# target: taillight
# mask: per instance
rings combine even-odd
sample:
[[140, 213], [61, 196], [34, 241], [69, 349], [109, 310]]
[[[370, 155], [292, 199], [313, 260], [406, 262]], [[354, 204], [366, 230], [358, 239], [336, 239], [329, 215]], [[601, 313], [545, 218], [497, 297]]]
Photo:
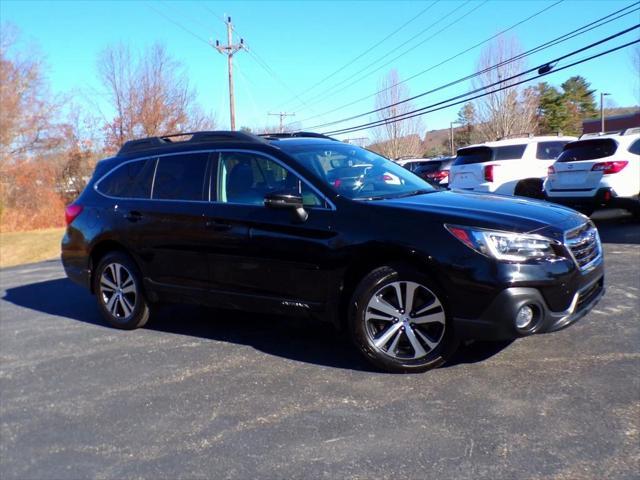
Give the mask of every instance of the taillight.
[[69, 225], [82, 213], [83, 209], [82, 205], [76, 204], [70, 204], [65, 209], [65, 220], [67, 225]]
[[494, 180], [494, 170], [496, 166], [497, 165], [488, 165], [484, 167], [484, 179], [489, 182], [493, 182]]
[[549, 166], [547, 171], [547, 175], [551, 175], [556, 173], [555, 168], [553, 166]]
[[605, 162], [602, 162], [594, 164], [591, 171], [601, 171], [604, 175], [617, 173], [624, 169], [628, 163], [628, 161], [609, 161]]
[[448, 178], [449, 174], [449, 170], [439, 170], [441, 171], [430, 172], [425, 175], [428, 178], [432, 180], [440, 182]]

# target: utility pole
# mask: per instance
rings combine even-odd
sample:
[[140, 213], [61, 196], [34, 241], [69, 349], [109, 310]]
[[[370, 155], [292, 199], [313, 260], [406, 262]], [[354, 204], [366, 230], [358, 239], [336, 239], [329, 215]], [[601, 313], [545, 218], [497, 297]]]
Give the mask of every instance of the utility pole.
[[268, 113], [268, 115], [277, 116], [279, 116], [279, 132], [282, 133], [284, 128], [284, 126], [283, 121], [285, 117], [290, 116], [295, 116], [295, 113], [280, 112], [278, 113]]
[[239, 44], [233, 44], [232, 41], [233, 29], [231, 19], [229, 16], [226, 23], [227, 27], [227, 45], [220, 45], [219, 40], [216, 40], [215, 45], [212, 44], [217, 51], [222, 54], [227, 56], [228, 62], [229, 99], [230, 109], [230, 130], [235, 130], [235, 106], [233, 80], [233, 65], [232, 58], [235, 53], [242, 49], [246, 49], [242, 37]]
[[450, 122], [450, 152], [451, 156], [455, 156], [454, 139], [454, 134], [453, 125], [456, 124], [460, 124], [460, 122], [458, 121], [452, 121], [454, 122]]
[[604, 97], [610, 95], [610, 93], [606, 93], [602, 92], [600, 94], [600, 103], [601, 123], [601, 133], [605, 133], [605, 125], [604, 106]]

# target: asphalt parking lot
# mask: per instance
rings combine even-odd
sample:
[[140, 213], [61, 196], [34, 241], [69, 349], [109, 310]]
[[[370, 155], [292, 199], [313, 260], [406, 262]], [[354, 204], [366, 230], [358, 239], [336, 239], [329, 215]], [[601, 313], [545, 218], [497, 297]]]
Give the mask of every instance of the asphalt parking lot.
[[566, 330], [505, 343], [477, 343], [464, 347], [448, 366], [425, 374], [397, 375], [372, 372], [345, 341], [321, 325], [190, 307], [166, 308], [143, 329], [127, 333], [105, 327], [89, 294], [66, 280], [58, 260], [0, 271], [0, 475], [1, 479], [150, 478], [307, 478], [607, 479], [638, 478], [640, 459], [640, 225], [627, 218], [602, 217], [598, 222], [605, 248], [608, 293], [593, 312]]

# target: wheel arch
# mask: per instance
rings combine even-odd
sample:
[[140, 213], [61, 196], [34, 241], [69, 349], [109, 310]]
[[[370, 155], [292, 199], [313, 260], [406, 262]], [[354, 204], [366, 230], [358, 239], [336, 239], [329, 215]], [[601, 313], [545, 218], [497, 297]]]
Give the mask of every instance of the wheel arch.
[[339, 297], [339, 307], [336, 321], [341, 329], [346, 326], [349, 303], [355, 290], [362, 279], [371, 272], [379, 267], [401, 264], [407, 265], [425, 274], [444, 291], [439, 280], [437, 265], [431, 256], [410, 249], [387, 245], [370, 245], [353, 252], [352, 259], [343, 274]]
[[110, 252], [120, 252], [130, 257], [139, 269], [139, 265], [135, 258], [131, 254], [125, 246], [121, 243], [112, 239], [105, 239], [95, 243], [91, 248], [89, 255], [90, 285], [91, 293], [95, 294], [94, 287], [94, 278], [95, 270], [101, 259]]

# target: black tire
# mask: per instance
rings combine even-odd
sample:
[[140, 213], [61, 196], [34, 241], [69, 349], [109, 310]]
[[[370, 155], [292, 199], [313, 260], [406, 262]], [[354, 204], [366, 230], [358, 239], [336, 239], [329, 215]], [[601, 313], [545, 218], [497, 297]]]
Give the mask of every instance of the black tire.
[[[132, 259], [127, 255], [121, 252], [111, 252], [101, 258], [93, 276], [94, 288], [99, 310], [108, 323], [115, 328], [130, 330], [144, 326], [150, 317], [150, 308], [142, 287], [142, 277], [138, 268]], [[112, 273], [116, 270], [120, 271], [121, 283], [117, 289], [112, 287], [116, 285], [116, 276]], [[134, 295], [130, 290], [132, 284], [135, 289]]]
[[[402, 265], [391, 265], [381, 267], [371, 272], [361, 280], [354, 293], [350, 302], [348, 315], [349, 329], [352, 340], [367, 360], [379, 369], [390, 372], [404, 373], [423, 372], [443, 365], [457, 349], [458, 341], [444, 303], [444, 296], [434, 283], [425, 275], [410, 267]], [[424, 341], [425, 325], [415, 326], [408, 317], [414, 312], [402, 313], [401, 318], [384, 320], [383, 325], [376, 335], [373, 331], [375, 321], [367, 320], [376, 309], [369, 306], [369, 302], [384, 295], [387, 290], [398, 285], [404, 296], [408, 295], [408, 285], [419, 285], [411, 303], [423, 296], [432, 295], [435, 300], [428, 307], [436, 303], [443, 308], [436, 314], [444, 321], [429, 323], [426, 327], [442, 328], [437, 345], [430, 349]], [[400, 339], [396, 341], [395, 336], [389, 338], [390, 344], [375, 345], [374, 340], [380, 342], [387, 330], [396, 324], [404, 325], [399, 333]], [[414, 342], [417, 338], [426, 353], [418, 358], [403, 357], [403, 351], [417, 355], [418, 351], [413, 347], [409, 337], [409, 328]], [[434, 337], [427, 336], [432, 340], [438, 336], [437, 331]], [[416, 329], [422, 330], [416, 335]], [[388, 352], [393, 348], [393, 354]], [[406, 296], [403, 302], [407, 302]]]
[[518, 182], [515, 188], [514, 193], [515, 196], [519, 196], [542, 200], [545, 198], [543, 188], [543, 184], [542, 180], [536, 179], [530, 179]]

